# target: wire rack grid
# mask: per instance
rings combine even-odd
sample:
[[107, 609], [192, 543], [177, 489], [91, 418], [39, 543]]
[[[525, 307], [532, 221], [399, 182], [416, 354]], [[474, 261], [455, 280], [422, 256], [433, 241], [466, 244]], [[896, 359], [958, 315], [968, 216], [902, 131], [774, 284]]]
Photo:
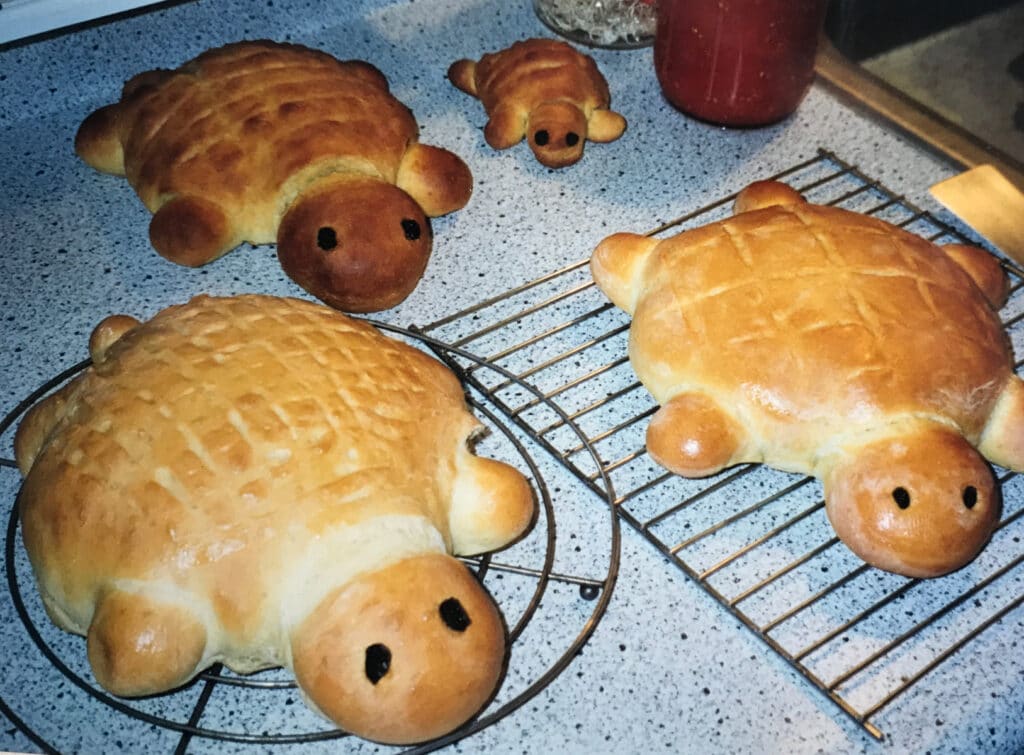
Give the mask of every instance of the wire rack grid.
[[[466, 385], [467, 402], [488, 431], [476, 444], [478, 454], [509, 462], [528, 475], [540, 505], [537, 521], [525, 539], [498, 553], [464, 559], [497, 602], [508, 625], [510, 649], [506, 673], [496, 696], [474, 720], [449, 735], [402, 751], [410, 753], [430, 752], [472, 735], [519, 709], [546, 687], [572, 662], [597, 626], [609, 603], [618, 573], [620, 541], [619, 518], [607, 499], [595, 503], [605, 509], [606, 517], [594, 517], [594, 506], [554, 505], [549, 479], [569, 478], [559, 489], [570, 492], [579, 482], [528, 437], [504, 422], [487, 396]], [[281, 668], [242, 676], [218, 665], [205, 670], [180, 691], [130, 701], [112, 696], [96, 684], [86, 663], [83, 640], [60, 631], [49, 621], [35, 591], [31, 569], [21, 541], [16, 501], [10, 511], [6, 532], [4, 566], [11, 604], [34, 648], [45, 657], [51, 677], [40, 682], [51, 687], [65, 679], [88, 697], [106, 706], [116, 718], [122, 716], [168, 734], [174, 753], [188, 752], [194, 742], [219, 742], [264, 748], [329, 743], [332, 752], [379, 752], [387, 748], [347, 735], [303, 707], [290, 705], [299, 696], [293, 677]], [[30, 721], [25, 711], [33, 706], [26, 690], [3, 689], [0, 709], [42, 752], [59, 752], [58, 734]], [[32, 405], [89, 366], [88, 359], [60, 373], [26, 397], [0, 423], [0, 439], [9, 440], [9, 433]], [[385, 323], [369, 321], [382, 331], [421, 349], [473, 364], [474, 356], [419, 333]], [[18, 477], [15, 461], [0, 452], [0, 473], [9, 484]], [[515, 377], [497, 367], [476, 364], [483, 372], [493, 370], [498, 378], [515, 382]], [[581, 541], [589, 543], [584, 554], [570, 546]], [[242, 720], [231, 712], [239, 710], [249, 712]], [[266, 731], [267, 721], [277, 722], [277, 728]]]
[[[501, 378], [465, 362], [458, 364], [465, 376], [599, 495], [612, 499], [620, 516], [874, 738], [884, 738], [875, 716], [910, 693], [921, 680], [1024, 602], [1024, 521], [1024, 490], [1018, 475], [997, 469], [1005, 500], [1002, 521], [990, 544], [972, 564], [953, 575], [933, 580], [908, 579], [869, 567], [842, 545], [827, 522], [819, 481], [753, 464], [731, 468], [707, 479], [689, 480], [668, 473], [649, 458], [644, 447], [646, 424], [658, 407], [633, 374], [625, 352], [630, 320], [593, 285], [586, 259], [422, 328], [422, 332], [476, 355], [482, 364], [500, 365], [513, 377]], [[813, 158], [774, 176], [799, 190], [808, 200], [870, 214], [938, 243], [969, 241], [964, 234], [949, 227], [824, 149]], [[1006, 262], [1012, 284], [1010, 300], [1001, 314], [1016, 354], [1024, 352], [1024, 273]], [[714, 221], [731, 213], [732, 194], [648, 232], [658, 237]]]

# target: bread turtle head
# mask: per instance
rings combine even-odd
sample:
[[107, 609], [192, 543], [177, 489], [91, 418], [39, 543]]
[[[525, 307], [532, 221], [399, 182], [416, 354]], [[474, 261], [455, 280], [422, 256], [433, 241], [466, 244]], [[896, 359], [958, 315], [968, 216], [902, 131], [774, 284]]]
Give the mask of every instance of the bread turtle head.
[[485, 704], [496, 689], [504, 664], [505, 630], [498, 611], [477, 580], [461, 562], [445, 554], [435, 553], [411, 557], [356, 578], [326, 597], [293, 634], [293, 666], [299, 685], [314, 705], [348, 731], [364, 738], [395, 744], [407, 744], [440, 736], [463, 724]]
[[349, 312], [371, 312], [390, 308], [405, 299], [416, 286], [426, 267], [432, 247], [432, 230], [428, 217], [408, 193], [385, 181], [366, 177], [340, 177], [305, 191], [286, 212], [279, 227], [277, 245], [280, 263], [287, 274], [304, 289], [335, 308]]
[[990, 468], [972, 446], [958, 434], [944, 427], [931, 427], [876, 440], [855, 451], [851, 449], [835, 467], [824, 476], [827, 512], [836, 533], [856, 554], [872, 565], [912, 577], [934, 577], [956, 570], [971, 561], [985, 544], [999, 519], [1001, 504], [1000, 492]]
[[583, 112], [576, 104], [565, 101], [552, 101], [540, 104], [530, 112], [526, 133], [529, 145], [535, 156], [541, 164], [553, 168], [561, 168], [578, 162], [582, 157], [587, 136], [587, 121]]

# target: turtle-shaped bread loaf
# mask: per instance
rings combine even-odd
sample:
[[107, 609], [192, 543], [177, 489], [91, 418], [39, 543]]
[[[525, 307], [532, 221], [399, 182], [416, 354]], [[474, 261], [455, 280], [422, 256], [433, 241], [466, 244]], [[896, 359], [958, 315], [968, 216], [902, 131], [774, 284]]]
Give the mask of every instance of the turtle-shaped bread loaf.
[[483, 429], [466, 407], [462, 386], [450, 370], [423, 352], [324, 305], [296, 299], [250, 295], [219, 298], [204, 296], [164, 310], [145, 323], [118, 314], [101, 321], [90, 338], [91, 367], [30, 410], [15, 433], [15, 455], [24, 479], [18, 503], [24, 542], [47, 613], [62, 629], [87, 636], [87, 654], [97, 682], [116, 695], [139, 697], [176, 688], [215, 662], [242, 673], [279, 665], [290, 669], [310, 706], [353, 734], [383, 742], [410, 743], [443, 735], [470, 719], [493, 695], [505, 664], [506, 630], [498, 608], [471, 571], [452, 555], [487, 552], [515, 541], [531, 524], [536, 505], [527, 479], [507, 463], [477, 456], [467, 443]]
[[452, 152], [418, 142], [418, 126], [411, 111], [390, 93], [386, 77], [370, 63], [357, 60], [343, 62], [320, 50], [269, 41], [246, 41], [209, 50], [175, 70], [153, 70], [135, 76], [125, 84], [120, 101], [94, 111], [81, 125], [74, 141], [77, 154], [96, 170], [124, 176], [153, 216], [148, 230], [152, 245], [163, 257], [185, 266], [202, 266], [244, 243], [277, 245], [278, 258], [286, 273], [305, 290], [334, 307], [351, 312], [379, 311], [397, 305], [413, 291], [426, 269], [433, 241], [429, 218], [457, 211], [469, 201], [473, 179], [467, 165]]
[[546, 167], [561, 168], [574, 164], [583, 156], [585, 141], [610, 142], [620, 137], [626, 128], [626, 120], [622, 115], [609, 109], [610, 95], [607, 83], [593, 59], [560, 40], [536, 38], [516, 42], [504, 50], [484, 54], [478, 62], [462, 58], [449, 66], [448, 76], [454, 86], [480, 100], [489, 119], [484, 128], [485, 141], [493, 148], [499, 150], [511, 148], [525, 137], [537, 160]]
[[840, 540], [869, 564], [909, 576], [934, 577], [964, 566], [981, 550], [998, 522], [1002, 500], [989, 462], [1024, 471], [1024, 384], [1015, 373], [1010, 347], [996, 312], [1008, 295], [1008, 280], [997, 259], [981, 248], [957, 244], [939, 246], [882, 220], [835, 207], [815, 205], [781, 182], [756, 182], [737, 195], [734, 216], [660, 240], [630, 233], [613, 234], [599, 243], [590, 260], [594, 280], [614, 304], [632, 315], [628, 349], [632, 368], [659, 405], [645, 432], [650, 457], [672, 472], [689, 477], [709, 476], [733, 464], [763, 462], [780, 470], [813, 475], [823, 482], [827, 515]]

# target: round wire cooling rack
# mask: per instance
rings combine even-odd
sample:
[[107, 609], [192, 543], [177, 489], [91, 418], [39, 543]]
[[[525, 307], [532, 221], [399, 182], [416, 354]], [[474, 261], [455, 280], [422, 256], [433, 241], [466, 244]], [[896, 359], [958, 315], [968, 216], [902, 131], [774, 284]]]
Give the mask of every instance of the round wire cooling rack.
[[[490, 431], [485, 442], [494, 445], [494, 451], [528, 475], [540, 503], [537, 522], [526, 538], [506, 551], [463, 559], [494, 597], [507, 623], [509, 639], [508, 666], [496, 696], [475, 719], [445, 736], [400, 752], [417, 753], [433, 751], [479, 732], [516, 711], [554, 681], [571, 662], [595, 630], [608, 605], [618, 573], [620, 545], [619, 520], [609, 497], [604, 518], [591, 515], [564, 517], [570, 524], [556, 521], [556, 509], [545, 477], [559, 466], [544, 453], [535, 458], [525, 441], [510, 427], [486, 397], [467, 388], [467, 403]], [[218, 665], [206, 669], [181, 689], [150, 698], [131, 700], [113, 697], [94, 682], [84, 661], [84, 640], [64, 632], [51, 623], [42, 609], [19, 535], [18, 502], [13, 501], [6, 530], [4, 566], [11, 605], [0, 607], [17, 615], [32, 642], [56, 674], [54, 679], [35, 680], [42, 685], [56, 686], [65, 679], [90, 699], [104, 704], [116, 719], [121, 715], [172, 734], [174, 752], [185, 752], [193, 738], [244, 745], [291, 746], [329, 742], [333, 753], [342, 739], [355, 752], [365, 745], [379, 753], [381, 746], [352, 736], [314, 715], [302, 718], [294, 730], [270, 732], [239, 727], [235, 715], [217, 715], [217, 696], [226, 688], [233, 690], [232, 705], [249, 708], [248, 721], [261, 722], [282, 702], [281, 693], [298, 697], [297, 684], [284, 669], [274, 669], [250, 675], [237, 675]], [[566, 636], [553, 657], [532, 661], [530, 622], [543, 623], [542, 603], [554, 586], [577, 591], [575, 611], [579, 630]], [[435, 353], [457, 373], [461, 370], [449, 357], [472, 361], [477, 368], [491, 369], [546, 404], [550, 403], [537, 390], [500, 367], [419, 332], [367, 319], [375, 327]], [[45, 725], [32, 720], [36, 702], [19, 689], [0, 692], [0, 710], [25, 736], [44, 751], [57, 752], [61, 747], [52, 740], [54, 732], [65, 728], [52, 721]], [[59, 373], [29, 394], [0, 422], [0, 440], [34, 404], [90, 366], [87, 359]], [[577, 537], [604, 544], [597, 561], [588, 567], [555, 571], [560, 534], [564, 543]], [[496, 588], [507, 575], [528, 586], [505, 598]], [[556, 405], [549, 405], [577, 434], [596, 459], [587, 439]], [[0, 458], [0, 469], [16, 467], [12, 460]], [[544, 645], [550, 645], [551, 634], [540, 629]], [[601, 533], [581, 531], [588, 525]], [[556, 619], [564, 627], [565, 615]], [[577, 501], [592, 497], [574, 496]]]

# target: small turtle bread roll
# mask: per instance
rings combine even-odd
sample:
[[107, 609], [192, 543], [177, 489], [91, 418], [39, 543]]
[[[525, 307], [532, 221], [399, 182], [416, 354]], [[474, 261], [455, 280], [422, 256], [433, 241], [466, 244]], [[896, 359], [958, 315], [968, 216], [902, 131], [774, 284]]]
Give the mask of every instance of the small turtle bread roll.
[[452, 64], [447, 74], [456, 87], [480, 100], [489, 119], [484, 129], [485, 139], [492, 148], [502, 150], [517, 144], [525, 137], [537, 160], [547, 167], [560, 168], [574, 164], [581, 159], [586, 141], [609, 142], [619, 138], [627, 127], [624, 117], [609, 109], [610, 97], [608, 86], [593, 59], [560, 40], [536, 38], [517, 42], [502, 51], [486, 54], [478, 61], [463, 59]]

